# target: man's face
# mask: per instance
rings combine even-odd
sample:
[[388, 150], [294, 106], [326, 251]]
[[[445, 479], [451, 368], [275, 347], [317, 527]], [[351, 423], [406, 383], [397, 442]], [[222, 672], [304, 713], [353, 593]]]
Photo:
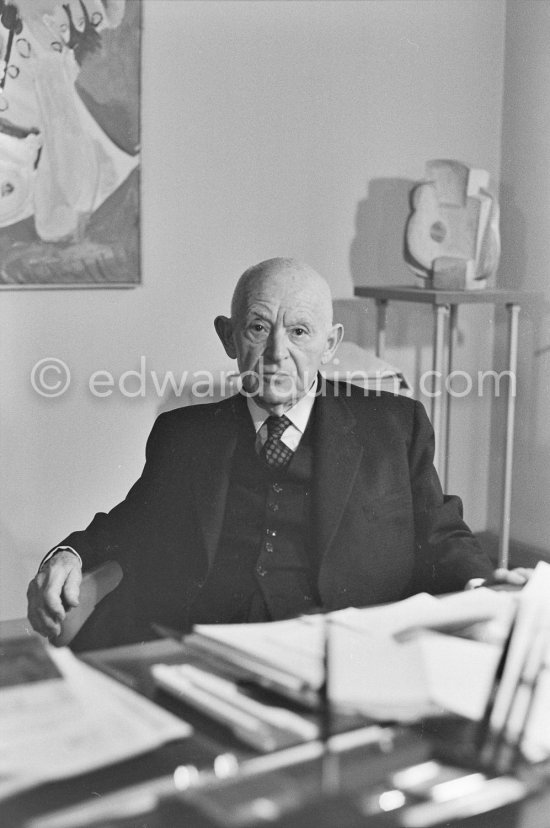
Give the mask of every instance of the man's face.
[[295, 272], [270, 273], [255, 280], [243, 290], [235, 315], [230, 324], [232, 348], [225, 345], [230, 356], [236, 357], [243, 382], [243, 387], [261, 406], [280, 413], [291, 406], [309, 390], [322, 363], [330, 359], [340, 340], [340, 326], [333, 326], [331, 321], [332, 307], [326, 291], [319, 288], [320, 277], [299, 270]]

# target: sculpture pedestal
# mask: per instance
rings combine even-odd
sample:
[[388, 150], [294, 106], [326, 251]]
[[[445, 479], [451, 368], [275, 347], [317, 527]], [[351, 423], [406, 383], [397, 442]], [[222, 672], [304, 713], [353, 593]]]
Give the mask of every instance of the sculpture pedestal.
[[407, 286], [363, 286], [355, 288], [354, 294], [359, 297], [374, 299], [377, 307], [376, 355], [383, 359], [385, 350], [387, 305], [391, 301], [431, 304], [433, 308], [433, 383], [430, 415], [436, 438], [435, 464], [445, 491], [448, 483], [447, 459], [449, 442], [450, 396], [445, 380], [452, 370], [452, 351], [457, 323], [459, 305], [484, 303], [495, 306], [505, 306], [508, 312], [508, 370], [506, 428], [504, 456], [503, 484], [499, 557], [499, 567], [508, 568], [509, 551], [512, 472], [517, 358], [518, 346], [518, 317], [522, 303], [533, 300], [537, 294], [521, 291], [491, 289], [479, 290], [440, 290]]

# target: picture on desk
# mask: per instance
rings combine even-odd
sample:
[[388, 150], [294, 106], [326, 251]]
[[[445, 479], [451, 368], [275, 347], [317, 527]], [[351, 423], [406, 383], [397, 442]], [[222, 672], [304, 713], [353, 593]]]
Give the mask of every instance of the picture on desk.
[[67, 3], [56, 0], [18, 0], [14, 3], [1, 1], [0, 13], [0, 287], [74, 287], [134, 285], [140, 283], [139, 237], [140, 81], [141, 0], [114, 3], [103, 0], [83, 0]]

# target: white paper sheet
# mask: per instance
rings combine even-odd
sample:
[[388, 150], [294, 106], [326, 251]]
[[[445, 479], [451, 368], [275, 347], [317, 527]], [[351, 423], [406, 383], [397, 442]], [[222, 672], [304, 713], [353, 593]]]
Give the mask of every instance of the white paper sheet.
[[334, 622], [345, 625], [362, 632], [380, 634], [395, 635], [419, 628], [458, 628], [480, 622], [495, 621], [506, 630], [510, 620], [517, 598], [514, 593], [496, 592], [485, 588], [481, 588], [438, 598], [426, 593], [421, 593], [399, 602], [383, 606], [361, 609], [351, 608], [332, 613], [331, 617]]
[[73, 776], [153, 749], [170, 740], [187, 737], [193, 731], [189, 725], [131, 690], [76, 659], [68, 649], [50, 649], [50, 654], [64, 677], [0, 688], [0, 799], [11, 794], [45, 781]]
[[550, 564], [539, 561], [530, 579], [520, 594], [516, 619], [504, 671], [491, 716], [491, 727], [495, 732], [503, 731], [508, 741], [515, 742], [525, 732], [522, 744], [525, 755], [536, 762], [550, 755], [550, 644]]
[[239, 656], [248, 656], [260, 669], [265, 668], [267, 676], [271, 667], [313, 688], [318, 688], [324, 679], [322, 666], [324, 617], [320, 615], [313, 615], [294, 619], [269, 623], [198, 625], [193, 629], [200, 637], [200, 643], [214, 652], [225, 653], [237, 664], [248, 666]]
[[[306, 616], [288, 621], [251, 625], [212, 625], [197, 628], [204, 638], [232, 658], [239, 653], [249, 655], [249, 663], [261, 676], [264, 665], [274, 665], [317, 688], [322, 684], [324, 673], [324, 634], [329, 629], [329, 694], [334, 705], [380, 719], [394, 719], [405, 722], [433, 713], [452, 712], [474, 720], [481, 719], [487, 703], [504, 639], [517, 606], [523, 607], [509, 666], [505, 674], [499, 703], [495, 707], [495, 720], [508, 705], [517, 683], [524, 654], [533, 641], [533, 628], [543, 629], [550, 621], [550, 609], [537, 614], [533, 605], [534, 599], [547, 609], [550, 586], [550, 566], [539, 564], [532, 581], [520, 593], [496, 592], [484, 588], [440, 598], [421, 593], [396, 604], [364, 609], [347, 609], [324, 616]], [[528, 724], [525, 743], [530, 757], [541, 758], [550, 752], [550, 651], [537, 686], [537, 693]], [[437, 629], [451, 630], [474, 625], [480, 640], [472, 640], [443, 633]]]

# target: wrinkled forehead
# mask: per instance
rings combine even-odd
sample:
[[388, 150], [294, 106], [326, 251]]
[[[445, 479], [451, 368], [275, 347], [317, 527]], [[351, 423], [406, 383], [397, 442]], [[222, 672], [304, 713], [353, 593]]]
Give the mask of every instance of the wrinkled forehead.
[[325, 280], [314, 271], [306, 268], [289, 268], [282, 270], [273, 270], [250, 277], [237, 286], [235, 298], [235, 312], [241, 319], [252, 312], [264, 310], [268, 314], [274, 316], [298, 315], [302, 313], [320, 324], [332, 324], [332, 301], [329, 288]]

